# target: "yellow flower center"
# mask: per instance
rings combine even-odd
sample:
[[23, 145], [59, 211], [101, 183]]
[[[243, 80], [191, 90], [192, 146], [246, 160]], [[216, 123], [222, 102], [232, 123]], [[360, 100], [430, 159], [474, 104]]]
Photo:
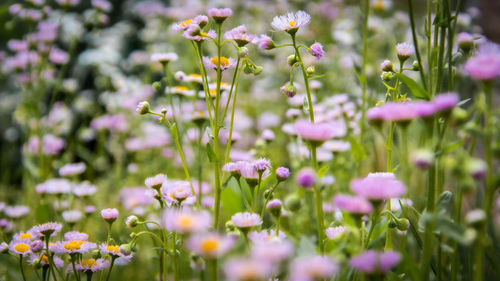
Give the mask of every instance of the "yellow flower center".
[[186, 20], [180, 23], [180, 24], [182, 27], [186, 27], [193, 22], [191, 21], [193, 20], [189, 19], [187, 20]]
[[45, 255], [42, 256], [42, 261], [46, 263], [49, 263], [49, 260], [47, 256]]
[[201, 249], [205, 252], [209, 253], [213, 252], [217, 250], [219, 246], [219, 241], [215, 239], [206, 239], [208, 240], [203, 241], [201, 245]]
[[94, 259], [85, 259], [87, 260], [82, 260], [81, 262], [81, 266], [86, 268], [91, 269], [95, 264], [96, 266], [96, 260]]
[[178, 91], [188, 91], [188, 88], [183, 86], [174, 86], [174, 89]]
[[213, 89], [208, 92], [210, 92], [210, 96], [215, 97], [217, 93], [215, 89], [214, 91]]
[[383, 0], [378, 0], [374, 2], [374, 8], [377, 10], [383, 10], [385, 7], [386, 6]]
[[199, 74], [191, 74], [189, 75], [188, 76], [188, 77], [193, 78], [201, 78], [201, 75]]
[[30, 249], [29, 245], [22, 243], [20, 243], [16, 245], [15, 244], [14, 249], [18, 252], [24, 253], [26, 252], [30, 250]]
[[228, 66], [229, 64], [230, 63], [228, 58], [222, 56], [222, 58], [221, 56], [219, 60], [219, 57], [214, 57], [211, 59], [211, 63], [217, 66], [218, 66], [220, 60], [220, 63], [221, 67]]
[[69, 242], [63, 246], [65, 250], [71, 251], [80, 250], [81, 246], [81, 245], [85, 243], [85, 241], [71, 241]]
[[27, 239], [32, 238], [32, 235], [28, 233], [22, 233], [19, 237], [22, 239]]
[[188, 215], [184, 215], [179, 218], [178, 222], [181, 227], [186, 228], [191, 227], [193, 223], [193, 219], [192, 217]]
[[110, 252], [114, 252], [112, 253], [117, 254], [119, 253], [119, 247], [117, 246], [107, 246], [106, 250]]
[[291, 26], [292, 28], [295, 27], [296, 23], [296, 21], [294, 20], [293, 20], [289, 21], [290, 28]]

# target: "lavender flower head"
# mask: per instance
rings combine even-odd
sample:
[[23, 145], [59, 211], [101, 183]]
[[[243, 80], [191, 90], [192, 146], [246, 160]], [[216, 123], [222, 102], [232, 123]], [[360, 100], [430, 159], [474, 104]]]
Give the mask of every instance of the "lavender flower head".
[[262, 221], [259, 215], [254, 213], [244, 212], [239, 212], [241, 213], [237, 213], [231, 217], [231, 221], [239, 228], [243, 231], [247, 231], [253, 227], [257, 226], [262, 224]]
[[311, 123], [305, 120], [298, 120], [294, 125], [295, 130], [297, 134], [303, 139], [309, 141], [314, 144], [317, 145], [321, 144], [327, 140], [339, 136], [343, 136], [344, 130], [334, 127], [333, 124], [323, 122], [321, 123]]
[[227, 261], [224, 265], [224, 271], [228, 281], [234, 281], [257, 280], [268, 280], [271, 276], [273, 272], [273, 266], [269, 263], [264, 260], [262, 260], [251, 258], [245, 259], [231, 259]]
[[460, 100], [457, 94], [455, 93], [444, 93], [446, 94], [441, 94], [436, 96], [432, 102], [436, 110], [440, 112], [449, 112], [458, 104]]
[[396, 179], [392, 173], [370, 173], [366, 178], [356, 179], [352, 180], [350, 184], [351, 190], [359, 196], [366, 198], [370, 200], [377, 201], [398, 197], [402, 195], [406, 192], [406, 188], [404, 184]]
[[225, 236], [215, 233], [204, 233], [202, 234], [197, 234], [190, 236], [186, 243], [186, 247], [190, 250], [199, 255], [203, 257], [210, 258], [216, 258], [221, 256], [228, 252], [233, 246], [235, 241], [232, 237]]
[[177, 209], [169, 208], [164, 211], [163, 216], [163, 224], [165, 228], [169, 231], [174, 231], [182, 233], [186, 233], [201, 232], [208, 230], [212, 223], [212, 219], [209, 213], [205, 211], [201, 211], [199, 212], [184, 208], [182, 209]]
[[326, 279], [331, 279], [338, 269], [338, 265], [332, 261], [329, 257], [316, 256], [314, 257], [306, 257], [298, 258], [291, 263], [290, 268], [290, 281], [310, 281]]
[[236, 44], [240, 47], [242, 47], [255, 40], [255, 35], [247, 33], [247, 29], [244, 25], [240, 25], [228, 31], [224, 34], [224, 38], [228, 40], [232, 40], [236, 42]]
[[232, 11], [230, 8], [212, 8], [208, 10], [208, 15], [213, 18], [216, 22], [220, 24], [221, 23], [226, 19], [231, 16], [233, 12]]
[[298, 173], [296, 179], [297, 184], [302, 187], [308, 189], [314, 187], [314, 186], [316, 182], [316, 173], [313, 169], [309, 168], [302, 168]]
[[206, 67], [216, 70], [217, 70], [220, 62], [220, 66], [221, 70], [225, 70], [230, 68], [234, 68], [236, 64], [236, 61], [232, 58], [228, 58], [221, 56], [220, 59], [217, 57], [207, 58], [209, 57], [203, 57], [203, 61]]
[[299, 11], [295, 13], [290, 12], [286, 15], [278, 16], [274, 17], [272, 21], [271, 26], [277, 31], [285, 31], [291, 34], [296, 33], [299, 28], [306, 25], [310, 22], [310, 18], [311, 18], [309, 14], [303, 11]]
[[59, 223], [53, 222], [50, 222], [35, 226], [32, 229], [35, 234], [36, 232], [38, 236], [42, 236], [49, 237], [56, 234], [61, 231], [62, 227], [63, 226]]
[[279, 181], [283, 181], [287, 179], [290, 175], [290, 172], [288, 168], [284, 167], [280, 167], [276, 169], [276, 176], [278, 180]]
[[158, 62], [164, 64], [168, 63], [172, 61], [176, 61], [178, 59], [178, 55], [175, 53], [170, 52], [168, 53], [155, 53], [151, 55], [151, 61], [154, 62]]
[[335, 240], [339, 238], [344, 234], [345, 230], [346, 229], [342, 226], [338, 226], [334, 227], [330, 227], [325, 230], [327, 237], [332, 240]]
[[168, 204], [180, 204], [184, 206], [186, 205], [190, 205], [194, 203], [196, 199], [195, 195], [192, 193], [191, 184], [187, 181], [182, 181], [179, 180], [175, 181], [165, 181], [161, 189], [161, 193], [162, 197], [166, 200]]
[[316, 42], [315, 43], [311, 45], [310, 50], [311, 55], [312, 55], [318, 60], [319, 60], [324, 56], [324, 52], [323, 47], [320, 43]]
[[500, 76], [500, 48], [498, 45], [491, 43], [486, 43], [480, 47], [478, 52], [475, 56], [471, 58], [465, 63], [464, 68], [465, 72], [474, 79], [482, 81], [491, 81]]
[[67, 241], [87, 241], [88, 239], [88, 234], [76, 231], [72, 231], [70, 232], [66, 232], [64, 235], [64, 240]]
[[78, 175], [82, 173], [86, 170], [86, 164], [82, 162], [77, 162], [79, 163], [70, 163], [63, 166], [59, 169], [59, 174], [62, 176], [71, 176]]
[[155, 176], [146, 178], [145, 183], [146, 186], [150, 188], [157, 189], [161, 188], [161, 187], [166, 180], [167, 180], [167, 176], [161, 173], [156, 175]]
[[373, 207], [371, 203], [366, 199], [362, 197], [358, 196], [353, 196], [342, 194], [338, 194], [334, 197], [333, 202], [336, 207], [352, 214], [367, 214], [373, 212]]
[[264, 172], [265, 170], [270, 169], [271, 165], [270, 166], [270, 161], [264, 158], [261, 158], [254, 161], [253, 164], [256, 170], [260, 173]]
[[390, 270], [398, 264], [401, 260], [401, 256], [397, 252], [391, 251], [379, 252], [370, 250], [352, 258], [349, 262], [350, 266], [362, 272], [367, 274], [380, 273], [384, 273]]
[[259, 48], [265, 50], [269, 50], [274, 49], [275, 45], [274, 41], [268, 36], [266, 35], [260, 35], [260, 36], [257, 40], [257, 44]]
[[112, 223], [112, 222], [116, 220], [119, 214], [118, 210], [115, 208], [109, 208], [101, 210], [101, 217], [108, 222]]
[[396, 45], [396, 52], [399, 59], [399, 60], [403, 62], [413, 55], [414, 55], [415, 51], [414, 47], [412, 44], [405, 42], [404, 43], [400, 43]]

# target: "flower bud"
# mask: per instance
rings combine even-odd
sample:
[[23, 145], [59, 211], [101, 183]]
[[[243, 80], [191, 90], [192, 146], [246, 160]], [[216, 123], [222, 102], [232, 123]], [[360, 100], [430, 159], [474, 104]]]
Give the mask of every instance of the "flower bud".
[[488, 168], [486, 163], [481, 159], [477, 158], [471, 158], [466, 163], [466, 170], [470, 176], [477, 180], [480, 180], [484, 178], [486, 174]]
[[472, 36], [468, 33], [464, 32], [462, 32], [457, 35], [457, 41], [459, 48], [463, 50], [464, 53], [469, 53], [470, 51], [474, 46], [474, 40]]
[[468, 212], [465, 217], [465, 222], [470, 225], [476, 227], [480, 226], [486, 219], [486, 215], [484, 211], [480, 209], [476, 209]]
[[136, 215], [132, 215], [128, 217], [127, 218], [125, 224], [128, 226], [126, 227], [132, 228], [136, 227], [138, 225], [139, 221], [138, 217], [134, 216]]
[[282, 204], [281, 200], [277, 199], [272, 199], [274, 200], [269, 201], [267, 205], [266, 204], [266, 209], [275, 217], [279, 217], [281, 214], [281, 210]]
[[280, 90], [283, 94], [290, 98], [294, 97], [296, 95], [297, 89], [292, 82], [288, 82], [288, 83], [281, 87]]
[[255, 66], [253, 72], [253, 73], [255, 76], [260, 74], [263, 70], [263, 67], [261, 66]]
[[396, 228], [398, 224], [397, 223], [395, 219], [393, 218], [391, 218], [388, 224], [388, 227], [391, 228]]
[[289, 66], [293, 66], [298, 61], [296, 56], [294, 53], [293, 55], [289, 55], [287, 58], [287, 61]]
[[121, 246], [120, 244], [119, 250], [121, 254], [122, 252], [122, 254], [127, 256], [131, 254], [132, 254], [133, 250], [133, 246], [130, 244], [122, 244]]
[[380, 67], [383, 72], [394, 72], [393, 65], [391, 61], [389, 60], [385, 60], [381, 63]]
[[455, 107], [452, 112], [452, 114], [451, 116], [453, 125], [458, 126], [462, 125], [463, 124], [467, 121], [468, 115], [467, 111], [464, 109], [459, 107]]
[[248, 54], [248, 48], [244, 47], [240, 47], [239, 49], [238, 47], [238, 56], [241, 58], [243, 58], [247, 56]]
[[150, 111], [150, 104], [146, 101], [142, 101], [137, 105], [136, 112], [137, 112], [141, 115], [144, 115], [149, 113]]
[[418, 168], [422, 169], [426, 169], [434, 164], [434, 154], [432, 151], [425, 149], [420, 149], [422, 150], [417, 150], [413, 155], [413, 162]]
[[418, 62], [419, 61], [413, 61], [412, 65], [412, 69], [415, 71], [419, 71], [420, 70], [420, 66]]
[[388, 82], [392, 80], [394, 78], [394, 74], [391, 72], [383, 72], [381, 76], [381, 78], [384, 82]]
[[33, 260], [32, 263], [33, 268], [36, 270], [40, 269], [42, 266], [41, 258], [37, 258]]
[[266, 199], [271, 199], [273, 198], [273, 194], [272, 189], [266, 189], [263, 194], [265, 200]]
[[315, 67], [313, 66], [309, 66], [306, 70], [307, 74], [310, 75], [314, 74], [315, 72]]
[[280, 167], [276, 169], [276, 176], [278, 181], [283, 181], [287, 179], [290, 175], [290, 172], [288, 168], [284, 167]]
[[301, 208], [302, 204], [301, 199], [297, 194], [292, 194], [288, 196], [287, 197], [285, 200], [285, 205], [287, 209], [293, 212], [297, 211]]
[[405, 218], [400, 218], [397, 222], [397, 226], [398, 230], [402, 231], [406, 231], [409, 228], [410, 224], [409, 220]]
[[157, 82], [159, 81], [155, 82], [152, 84], [152, 86], [155, 92], [160, 91], [161, 87], [162, 87], [161, 82]]

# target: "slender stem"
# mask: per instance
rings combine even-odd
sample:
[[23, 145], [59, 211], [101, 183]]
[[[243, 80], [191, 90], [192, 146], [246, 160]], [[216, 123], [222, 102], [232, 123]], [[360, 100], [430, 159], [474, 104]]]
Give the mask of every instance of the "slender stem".
[[209, 260], [209, 265], [211, 269], [211, 276], [210, 280], [213, 281], [217, 281], [218, 279], [218, 260], [215, 258]]
[[177, 239], [176, 232], [172, 232], [172, 251], [173, 249], [172, 258], [172, 263], [174, 274], [174, 280], [177, 281], [179, 280], [179, 276], [178, 267], [179, 269], [178, 263], [178, 259], [176, 245]]
[[362, 88], [362, 114], [361, 118], [360, 139], [362, 144], [364, 140], [365, 126], [366, 119], [367, 87], [366, 69], [367, 57], [368, 21], [370, 9], [370, 0], [364, 0], [364, 7], [363, 12], [364, 10], [363, 25], [363, 42], [362, 59], [361, 72], [362, 82], [361, 80]]
[[304, 79], [304, 83], [305, 85], [308, 103], [308, 107], [310, 119], [310, 123], [314, 123], [314, 113], [312, 100], [307, 73], [298, 48], [296, 44], [295, 34], [292, 35], [293, 46], [295, 50], [295, 53], [298, 59], [299, 64], [300, 64]]
[[431, 7], [432, 0], [427, 0], [427, 12], [426, 29], [425, 31], [427, 39], [427, 45], [428, 67], [428, 78], [429, 80], [428, 89], [429, 94], [432, 98], [433, 94], [433, 86], [432, 80], [433, 82], [432, 70], [433, 66], [432, 57], [431, 34], [432, 18], [432, 5]]
[[266, 209], [268, 202], [269, 204], [270, 198], [271, 198], [273, 193], [274, 193], [274, 191], [279, 184], [280, 182], [278, 181], [271, 189], [271, 190], [268, 195], [266, 199], [265, 197], [265, 202], [261, 211], [261, 213], [260, 217], [263, 218], [265, 209]]
[[[393, 142], [393, 138], [395, 123], [391, 122], [389, 135], [387, 139], [386, 145], [387, 151], [387, 172], [391, 173], [392, 171], [392, 158]], [[391, 230], [388, 226], [387, 228], [386, 234], [385, 249], [387, 250], [392, 249], [392, 245]], [[391, 200], [387, 200], [386, 203], [386, 208], [388, 212], [387, 217], [387, 225], [389, 222], [390, 218], [391, 204]], [[393, 94], [396, 95], [396, 93]]]
[[410, 23], [411, 27], [412, 35], [413, 42], [419, 68], [420, 77], [423, 85], [425, 89], [429, 90], [427, 87], [427, 83], [425, 77], [421, 56], [418, 44], [418, 39], [416, 31], [415, 24], [413, 8], [412, 0], [408, 0], [409, 12]]
[[[323, 205], [322, 194], [321, 186], [317, 185], [316, 185], [314, 190], [315, 194], [315, 201], [317, 217], [318, 245], [319, 243], [320, 253], [324, 255], [324, 242], [325, 238], [324, 237], [325, 235], [324, 222]], [[318, 167], [317, 163], [316, 154], [316, 146], [312, 145], [311, 146], [311, 154], [314, 167], [315, 171], [316, 171]]]
[[23, 280], [23, 281], [27, 281], [26, 280], [23, 264], [23, 256], [24, 255], [20, 254], [19, 263], [20, 268]]
[[87, 276], [87, 281], [91, 281], [92, 280], [93, 272], [90, 270], [89, 270], [86, 272]]
[[80, 281], [80, 277], [78, 271], [76, 269], [75, 263], [75, 259], [74, 254], [69, 255], [71, 256], [71, 260], [73, 272], [77, 281]]
[[109, 279], [111, 275], [111, 271], [112, 271], [115, 260], [115, 259], [113, 256], [111, 259], [111, 262], [109, 270], [107, 274], [106, 281], [109, 281]]
[[198, 169], [198, 196], [197, 200], [201, 207], [203, 193], [202, 195], [203, 166], [202, 159], [202, 145], [201, 145], [203, 137], [203, 129], [201, 125], [199, 127], [199, 134], [197, 143], [198, 149], [197, 155]]
[[[458, 272], [459, 266], [459, 246], [458, 242], [454, 242], [453, 246], [454, 250], [454, 254], [452, 259], [451, 270], [451, 281], [456, 281], [457, 279]], [[463, 196], [463, 192], [462, 188], [459, 187], [458, 193], [458, 197], [456, 200], [455, 204], [456, 208], [455, 213], [455, 223], [460, 224], [461, 212]]]
[[259, 196], [261, 185], [262, 177], [262, 173], [259, 172], [258, 184], [257, 187], [254, 192], [253, 197], [254, 197], [253, 200], [254, 208], [253, 206], [254, 212], [258, 212], [258, 208]]

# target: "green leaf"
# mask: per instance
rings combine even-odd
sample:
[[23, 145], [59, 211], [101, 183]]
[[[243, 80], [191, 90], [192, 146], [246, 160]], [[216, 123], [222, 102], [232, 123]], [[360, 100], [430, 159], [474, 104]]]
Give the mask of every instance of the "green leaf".
[[228, 185], [221, 193], [222, 208], [223, 208], [225, 212], [229, 217], [236, 213], [241, 211], [242, 209], [242, 200], [241, 193], [238, 187], [237, 188], [237, 184], [234, 180], [230, 180]]
[[358, 162], [365, 158], [366, 156], [365, 150], [364, 150], [363, 146], [352, 137], [351, 138], [350, 136], [349, 141], [351, 145], [351, 152], [356, 162]]
[[427, 91], [414, 80], [411, 78], [401, 73], [396, 73], [396, 76], [412, 91], [413, 95], [417, 98], [428, 100], [430, 99], [430, 97]]
[[206, 145], [207, 156], [208, 156], [210, 162], [212, 163], [216, 163], [218, 160], [216, 155], [215, 152], [214, 152], [210, 142], [209, 141]]
[[317, 175], [320, 179], [321, 178], [328, 172], [329, 168], [328, 164], [327, 166], [322, 167], [317, 173]]

